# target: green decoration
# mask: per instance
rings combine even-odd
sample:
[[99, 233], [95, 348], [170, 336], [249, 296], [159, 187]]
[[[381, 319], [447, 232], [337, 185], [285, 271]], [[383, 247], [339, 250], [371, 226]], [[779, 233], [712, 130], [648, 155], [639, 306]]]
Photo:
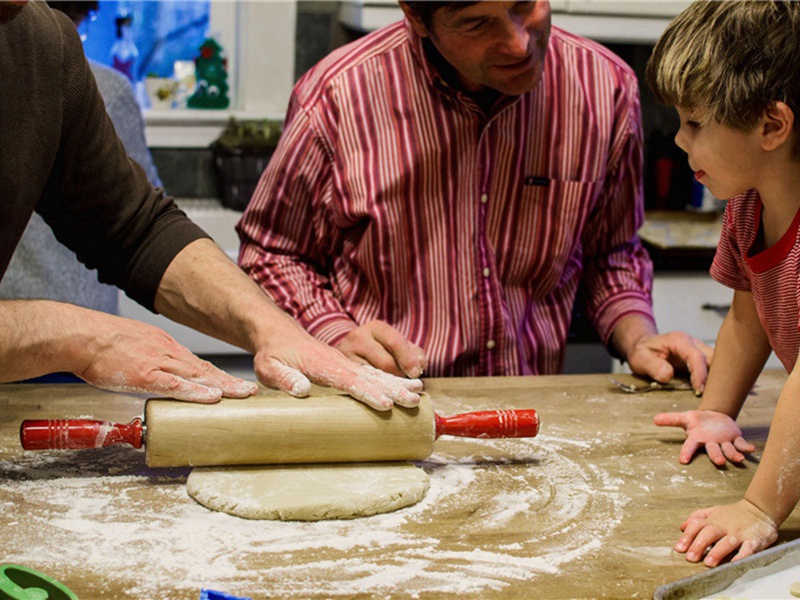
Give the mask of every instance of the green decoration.
[[200, 54], [195, 59], [196, 88], [194, 94], [187, 100], [187, 106], [191, 108], [208, 109], [226, 109], [229, 105], [226, 60], [222, 55], [222, 47], [214, 40], [210, 38], [204, 41], [199, 50]]

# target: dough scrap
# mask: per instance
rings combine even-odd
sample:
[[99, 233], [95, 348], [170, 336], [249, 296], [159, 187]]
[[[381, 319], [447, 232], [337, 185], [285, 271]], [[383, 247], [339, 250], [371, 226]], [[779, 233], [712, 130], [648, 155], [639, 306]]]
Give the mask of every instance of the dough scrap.
[[800, 582], [795, 582], [790, 585], [789, 591], [792, 596], [800, 598]]
[[230, 467], [211, 467], [195, 468], [187, 479], [187, 492], [196, 501], [210, 509], [249, 519], [316, 521], [334, 519], [347, 519], [389, 512], [417, 503], [423, 498], [429, 487], [429, 478], [426, 472], [410, 463], [361, 463], [355, 464], [277, 465]]

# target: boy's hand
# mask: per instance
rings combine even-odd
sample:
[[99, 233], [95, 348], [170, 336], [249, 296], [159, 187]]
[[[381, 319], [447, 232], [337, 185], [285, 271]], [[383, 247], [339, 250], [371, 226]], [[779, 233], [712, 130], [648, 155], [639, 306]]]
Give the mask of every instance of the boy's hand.
[[674, 548], [677, 552], [684, 553], [689, 562], [700, 562], [707, 548], [713, 546], [703, 561], [706, 566], [715, 567], [727, 556], [738, 549], [732, 561], [746, 557], [766, 548], [776, 541], [778, 536], [778, 527], [771, 518], [751, 503], [744, 499], [732, 505], [724, 505], [696, 511], [680, 526], [683, 533]]
[[678, 413], [660, 413], [654, 419], [654, 423], [659, 426], [681, 427], [686, 431], [687, 438], [681, 449], [678, 461], [683, 464], [688, 464], [699, 448], [704, 447], [709, 458], [715, 465], [722, 466], [729, 460], [733, 463], [742, 463], [745, 459], [744, 453], [755, 451], [755, 446], [744, 439], [741, 430], [729, 415], [715, 411], [703, 410], [696, 410]]

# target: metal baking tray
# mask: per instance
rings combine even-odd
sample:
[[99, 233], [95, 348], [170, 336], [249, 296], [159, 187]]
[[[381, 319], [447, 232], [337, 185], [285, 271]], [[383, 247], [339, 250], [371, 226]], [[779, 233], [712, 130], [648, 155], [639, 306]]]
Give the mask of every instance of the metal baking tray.
[[[800, 538], [766, 550], [749, 557], [711, 569], [687, 578], [663, 585], [656, 589], [653, 596], [654, 600], [695, 600], [712, 596], [738, 582], [753, 581], [800, 566]], [[791, 598], [786, 584], [782, 597]], [[794, 581], [800, 581], [800, 577], [796, 577]]]

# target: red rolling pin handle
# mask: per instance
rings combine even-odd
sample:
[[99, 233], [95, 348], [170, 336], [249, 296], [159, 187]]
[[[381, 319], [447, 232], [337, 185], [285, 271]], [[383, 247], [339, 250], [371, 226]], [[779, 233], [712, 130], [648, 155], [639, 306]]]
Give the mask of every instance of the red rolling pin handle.
[[25, 420], [20, 427], [20, 439], [22, 447], [27, 450], [64, 449], [82, 449], [97, 448], [126, 443], [136, 448], [141, 448], [143, 441], [143, 424], [141, 418], [135, 418], [127, 424], [121, 424], [95, 420]]
[[539, 426], [539, 420], [537, 412], [532, 409], [527, 410], [506, 410], [484, 411], [460, 414], [449, 417], [442, 417], [435, 414], [436, 426], [436, 438], [442, 435], [476, 438], [509, 438], [534, 437], [538, 434]]

